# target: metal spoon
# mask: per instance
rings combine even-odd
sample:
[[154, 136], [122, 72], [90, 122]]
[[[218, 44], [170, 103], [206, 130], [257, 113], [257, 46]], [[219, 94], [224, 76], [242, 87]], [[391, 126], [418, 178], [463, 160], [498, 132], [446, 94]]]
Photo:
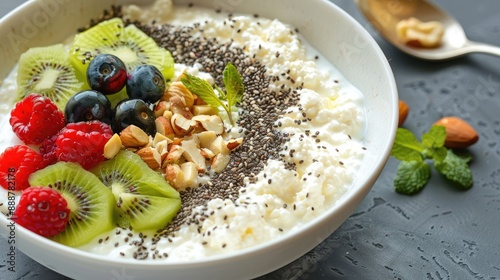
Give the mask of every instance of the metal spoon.
[[[425, 0], [355, 0], [359, 8], [364, 15], [373, 25], [385, 39], [404, 52], [416, 57], [428, 60], [443, 60], [453, 58], [474, 52], [484, 53], [493, 55], [500, 56], [500, 47], [468, 40], [462, 27], [458, 21], [437, 7]], [[396, 33], [396, 24], [400, 21], [414, 16], [422, 21], [438, 21], [443, 24], [445, 31], [440, 46], [433, 48], [418, 48], [408, 46], [398, 40]]]

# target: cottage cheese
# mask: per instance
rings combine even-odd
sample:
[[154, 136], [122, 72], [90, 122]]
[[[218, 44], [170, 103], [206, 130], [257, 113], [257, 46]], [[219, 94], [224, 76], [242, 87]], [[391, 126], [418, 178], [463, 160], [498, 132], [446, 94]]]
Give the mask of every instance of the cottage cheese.
[[[269, 160], [261, 173], [256, 174], [256, 181], [247, 180], [237, 199], [213, 199], [205, 206], [199, 206], [196, 212], [205, 213], [207, 217], [201, 225], [183, 224], [173, 237], [160, 239], [155, 245], [151, 242], [152, 232], [139, 234], [123, 229], [103, 234], [80, 249], [114, 258], [132, 258], [136, 248], [130, 244], [139, 243], [166, 257], [161, 261], [193, 260], [251, 247], [297, 230], [330, 207], [349, 189], [365, 152], [362, 144], [365, 119], [362, 94], [341, 76], [342, 75], [288, 26], [277, 20], [265, 19], [244, 15], [236, 15], [234, 27], [227, 23], [227, 15], [200, 8], [173, 7], [171, 1], [160, 1], [164, 12], [158, 19], [171, 24], [187, 25], [200, 24], [202, 28], [198, 36], [215, 37], [221, 42], [233, 41], [233, 45], [244, 49], [249, 56], [254, 56], [266, 66], [268, 75], [275, 76], [289, 70], [290, 80], [280, 80], [270, 85], [270, 90], [278, 90], [282, 85], [303, 84], [299, 92], [300, 99], [297, 106], [290, 107], [277, 121], [276, 129], [291, 136], [286, 149], [282, 153], [282, 160]], [[0, 98], [7, 104], [0, 108], [2, 115], [0, 148], [3, 149], [18, 142], [11, 132], [7, 116], [12, 107], [15, 88], [15, 73], [6, 79], [0, 90]], [[129, 6], [124, 12], [133, 19], [151, 18], [137, 7]], [[7, 192], [0, 188], [0, 202], [4, 202], [2, 212], [6, 212]], [[212, 77], [195, 66], [188, 67], [191, 72], [199, 72], [209, 81]], [[188, 66], [176, 65], [176, 75], [180, 74]], [[296, 169], [286, 168], [285, 162], [295, 163]], [[307, 122], [301, 122], [304, 112], [311, 119]], [[316, 137], [303, 137], [314, 133]], [[255, 147], [259, 147], [259, 143], [254, 143]]]

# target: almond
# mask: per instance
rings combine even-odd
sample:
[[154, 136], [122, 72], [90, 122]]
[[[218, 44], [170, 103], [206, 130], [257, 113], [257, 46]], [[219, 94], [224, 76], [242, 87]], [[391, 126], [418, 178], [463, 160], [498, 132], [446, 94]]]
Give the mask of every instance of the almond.
[[167, 118], [169, 121], [170, 121], [173, 115], [172, 111], [171, 111], [168, 110], [164, 112], [163, 117]]
[[194, 102], [194, 95], [186, 88], [182, 82], [178, 81], [171, 83], [169, 87], [162, 98], [162, 100], [169, 101], [173, 96], [179, 97], [182, 102], [186, 107], [190, 108], [193, 106]]
[[165, 168], [165, 178], [169, 183], [173, 187], [178, 190], [182, 190], [184, 187], [184, 173], [181, 169], [179, 165], [175, 164], [168, 164]]
[[222, 154], [217, 154], [216, 156], [212, 158], [211, 163], [211, 168], [213, 171], [218, 173], [224, 170], [228, 164], [230, 160], [230, 158], [228, 154], [224, 154], [220, 153]]
[[174, 132], [176, 136], [180, 137], [188, 135], [194, 128], [194, 127], [196, 123], [194, 122], [190, 119], [185, 118], [183, 115], [175, 113], [172, 117], [171, 120], [171, 124]]
[[165, 101], [161, 101], [155, 106], [154, 111], [154, 113], [156, 117], [163, 116], [166, 111], [170, 109], [170, 102]]
[[104, 148], [104, 153], [103, 153], [105, 158], [110, 159], [114, 158], [122, 148], [122, 142], [119, 135], [118, 134], [114, 134], [108, 141], [105, 145]]
[[207, 131], [213, 131], [217, 134], [219, 135], [223, 133], [224, 131], [224, 127], [222, 119], [217, 115], [197, 115], [192, 118], [192, 120], [197, 122], [198, 123]]
[[154, 137], [152, 142], [152, 146], [155, 147], [161, 143], [165, 142], [166, 144], [164, 145], [167, 145], [173, 142], [173, 140], [169, 138], [164, 135], [157, 132]]
[[211, 144], [209, 148], [215, 154], [229, 154], [229, 150], [227, 147], [227, 145], [224, 140], [222, 136], [217, 136]]
[[232, 151], [236, 149], [242, 144], [243, 140], [243, 138], [238, 138], [236, 139], [230, 139], [226, 144], [228, 150]]
[[170, 110], [175, 116], [175, 114], [179, 114], [183, 116], [187, 119], [192, 119], [193, 115], [190, 110], [190, 108], [185, 105], [185, 104], [179, 96], [173, 96], [170, 98], [171, 108], [170, 106]]
[[212, 143], [217, 137], [217, 135], [212, 131], [205, 131], [194, 135], [197, 137], [201, 148], [210, 148], [210, 146]]
[[479, 136], [473, 127], [471, 126], [465, 121], [457, 117], [446, 117], [437, 121], [434, 125], [443, 126], [445, 127], [447, 135], [446, 134], [445, 146], [448, 148], [466, 148], [475, 143], [479, 140]]
[[403, 124], [405, 121], [409, 112], [409, 107], [407, 103], [401, 100], [399, 100], [399, 114], [398, 127], [403, 125]]
[[217, 112], [215, 108], [209, 105], [194, 105], [193, 108], [193, 115], [197, 116], [198, 115], [217, 115]]
[[152, 169], [155, 170], [160, 168], [161, 160], [161, 156], [159, 152], [155, 149], [150, 147], [146, 147], [137, 151], [136, 154], [140, 156], [143, 161]]
[[169, 142], [167, 142], [171, 139], [166, 138], [169, 140], [164, 140], [157, 143], [155, 143], [157, 144], [153, 147], [157, 150], [161, 157], [161, 161], [164, 162], [169, 152]]
[[141, 147], [145, 146], [150, 143], [149, 142], [149, 137], [145, 131], [134, 125], [131, 125], [127, 127], [120, 133], [120, 138], [122, 142], [123, 145], [128, 148], [132, 147]]
[[183, 188], [192, 188], [196, 186], [198, 177], [198, 169], [196, 164], [192, 162], [185, 162], [180, 165], [181, 170], [184, 174], [183, 182], [184, 184]]
[[156, 118], [155, 122], [157, 133], [159, 133], [171, 139], [173, 139], [175, 135], [173, 128], [171, 124], [170, 120], [163, 116], [160, 116]]
[[170, 149], [163, 162], [163, 165], [167, 164], [178, 163], [178, 162], [183, 155], [185, 149], [178, 145], [172, 145]]
[[184, 152], [183, 155], [187, 160], [196, 164], [198, 171], [198, 172], [203, 173], [206, 171], [206, 166], [205, 159], [201, 154], [201, 152], [198, 145], [195, 140], [196, 139], [187, 139], [189, 140], [184, 140], [181, 144], [182, 148], [184, 148]]
[[184, 139], [185, 138], [174, 138], [174, 139], [171, 144], [172, 146], [175, 145], [180, 145]]

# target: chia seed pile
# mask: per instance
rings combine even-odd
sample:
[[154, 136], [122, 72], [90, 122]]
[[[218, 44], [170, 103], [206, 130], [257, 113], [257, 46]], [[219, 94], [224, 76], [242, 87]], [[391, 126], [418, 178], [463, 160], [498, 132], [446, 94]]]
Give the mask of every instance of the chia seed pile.
[[283, 143], [288, 140], [287, 136], [273, 129], [279, 116], [290, 106], [296, 105], [298, 100], [297, 91], [289, 88], [284, 88], [278, 92], [269, 91], [269, 84], [273, 77], [266, 76], [266, 68], [255, 59], [244, 53], [242, 49], [231, 45], [231, 43], [221, 44], [214, 38], [195, 38], [190, 35], [198, 30], [199, 24], [194, 27], [170, 26], [162, 26], [139, 26], [144, 32], [156, 40], [158, 44], [171, 52], [176, 62], [192, 66], [197, 63], [203, 66], [202, 71], [209, 73], [214, 77], [217, 85], [223, 85], [222, 78], [222, 71], [229, 62], [233, 63], [241, 74], [244, 80], [245, 90], [242, 101], [238, 106], [240, 114], [238, 125], [244, 134], [243, 144], [235, 151], [231, 153], [231, 160], [225, 170], [212, 176], [209, 183], [181, 192], [183, 207], [174, 220], [161, 235], [177, 230], [182, 223], [197, 223], [204, 220], [202, 213], [195, 213], [194, 217], [189, 217], [192, 208], [202, 205], [215, 198], [237, 200], [240, 188], [244, 186], [243, 178], [249, 178], [252, 182], [255, 176], [262, 170], [268, 159], [280, 159], [279, 153], [283, 148]]
[[[170, 241], [182, 224], [199, 224], [198, 232], [201, 232], [201, 223], [213, 213], [206, 213], [209, 208], [203, 207], [202, 212], [193, 213], [194, 208], [201, 206], [206, 206], [209, 201], [216, 198], [232, 200], [239, 207], [245, 207], [244, 203], [238, 204], [237, 200], [240, 192], [244, 193], [244, 181], [246, 177], [251, 183], [255, 182], [257, 174], [262, 171], [268, 160], [273, 159], [283, 161], [288, 169], [295, 169], [295, 165], [282, 160], [283, 154], [287, 149], [285, 143], [290, 140], [288, 135], [275, 130], [280, 125], [277, 120], [290, 106], [298, 106], [299, 97], [297, 91], [301, 89], [303, 85], [295, 84], [294, 80], [288, 75], [289, 71], [277, 76], [267, 76], [265, 66], [260, 63], [256, 57], [246, 54], [241, 48], [233, 46], [231, 42], [223, 44], [216, 39], [192, 35], [203, 31], [200, 23], [190, 27], [157, 24], [145, 25], [138, 22], [125, 22], [129, 24], [134, 24], [157, 42], [159, 46], [163, 47], [170, 51], [176, 63], [180, 63], [192, 66], [197, 63], [203, 66], [200, 70], [211, 74], [214, 78], [217, 85], [222, 86], [222, 72], [225, 66], [230, 62], [234, 64], [244, 79], [245, 91], [242, 100], [238, 105], [240, 117], [237, 123], [243, 136], [243, 143], [236, 151], [231, 152], [230, 161], [225, 170], [217, 174], [212, 175], [208, 183], [180, 192], [182, 201], [182, 208], [172, 222], [165, 228], [157, 232], [151, 239], [153, 244], [151, 249], [143, 245], [147, 236], [140, 234], [141, 241], [130, 241], [132, 234], [124, 235], [124, 242], [138, 249], [132, 254], [135, 259], [158, 258], [167, 258], [168, 254], [158, 252], [155, 245], [160, 239], [165, 238]], [[100, 19], [91, 21], [90, 26], [78, 30], [82, 31], [104, 20], [118, 16], [122, 17], [120, 6], [113, 6], [110, 11], [106, 11]], [[269, 87], [270, 83], [286, 80], [290, 82], [279, 86], [279, 91], [272, 91]], [[232, 26], [235, 21], [230, 13], [225, 21]], [[304, 122], [310, 120], [303, 112]], [[122, 232], [118, 228], [114, 234], [118, 235]], [[293, 88], [286, 86], [286, 84], [297, 85]], [[124, 252], [119, 254], [125, 256]]]

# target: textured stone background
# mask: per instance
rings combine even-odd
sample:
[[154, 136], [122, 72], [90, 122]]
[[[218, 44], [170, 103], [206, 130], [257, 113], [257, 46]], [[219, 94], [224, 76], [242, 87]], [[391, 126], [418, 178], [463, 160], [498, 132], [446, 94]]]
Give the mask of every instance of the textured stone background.
[[[444, 116], [455, 115], [468, 120], [479, 132], [481, 140], [467, 151], [475, 157], [471, 166], [474, 176], [474, 187], [466, 192], [455, 191], [438, 173], [433, 173], [430, 182], [420, 194], [412, 197], [403, 196], [394, 192], [392, 185], [398, 162], [391, 158], [382, 174], [370, 193], [356, 211], [336, 232], [310, 252], [287, 266], [260, 278], [264, 280], [295, 279], [498, 279], [500, 274], [500, 113], [500, 58], [477, 54], [445, 62], [428, 62], [417, 60], [399, 52], [380, 38], [366, 22], [351, 0], [332, 0], [363, 24], [377, 40], [391, 64], [397, 81], [400, 98], [408, 102], [411, 109], [405, 126], [420, 136], [438, 119]], [[454, 15], [463, 25], [470, 39], [500, 46], [500, 2], [496, 0], [471, 1], [461, 0], [450, 1], [436, 0], [439, 5]], [[47, 279], [58, 280], [66, 278], [38, 264], [19, 251], [16, 256], [16, 273], [8, 272], [4, 257], [0, 257], [0, 278], [8, 280], [15, 279]], [[0, 17], [24, 1], [0, 0]], [[1, 252], [7, 252], [7, 241], [0, 239]]]

